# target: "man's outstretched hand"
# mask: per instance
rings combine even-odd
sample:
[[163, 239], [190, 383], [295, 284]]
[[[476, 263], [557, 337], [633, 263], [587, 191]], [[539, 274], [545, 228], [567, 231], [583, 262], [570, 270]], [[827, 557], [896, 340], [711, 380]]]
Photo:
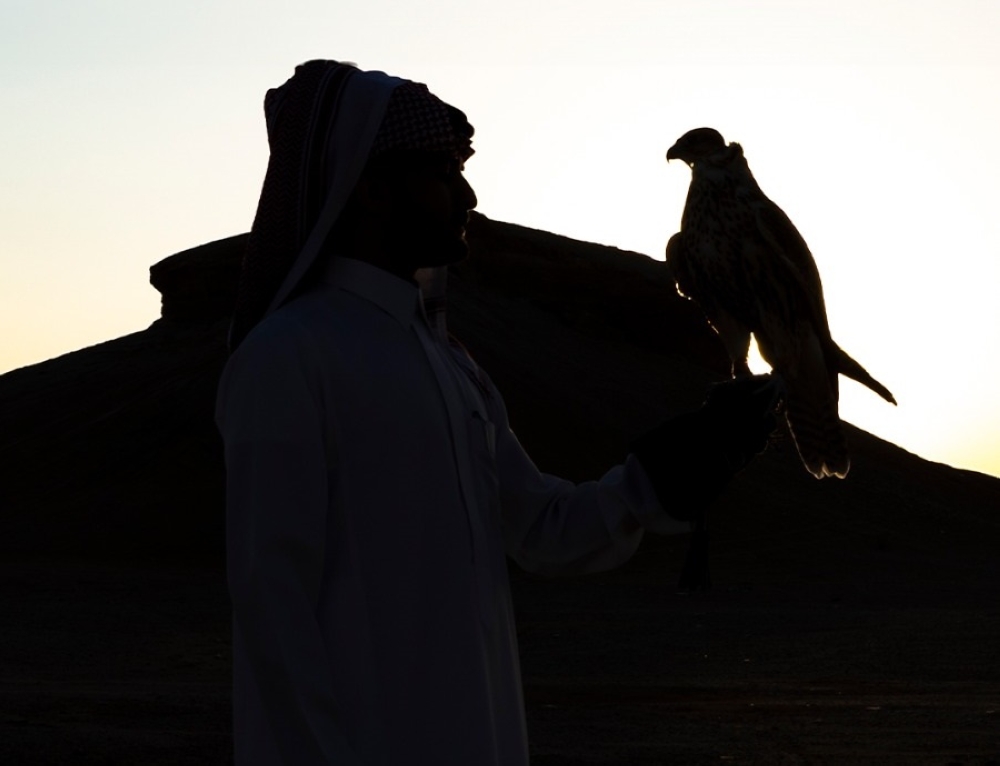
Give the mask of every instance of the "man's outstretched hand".
[[710, 388], [705, 402], [700, 409], [674, 417], [639, 437], [631, 447], [651, 481], [664, 508], [674, 517], [683, 520], [698, 519], [733, 475], [744, 468], [755, 456], [764, 450], [777, 425], [777, 418], [784, 400], [784, 385], [779, 376], [769, 374], [741, 378], [716, 384]]

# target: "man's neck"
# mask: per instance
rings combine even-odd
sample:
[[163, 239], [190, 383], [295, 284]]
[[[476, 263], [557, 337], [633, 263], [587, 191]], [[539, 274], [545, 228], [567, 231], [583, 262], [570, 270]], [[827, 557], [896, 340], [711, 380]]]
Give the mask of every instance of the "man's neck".
[[404, 264], [405, 259], [394, 256], [379, 248], [368, 248], [355, 246], [344, 249], [338, 252], [338, 257], [345, 257], [364, 262], [383, 270], [403, 280], [416, 284], [415, 276], [416, 268]]

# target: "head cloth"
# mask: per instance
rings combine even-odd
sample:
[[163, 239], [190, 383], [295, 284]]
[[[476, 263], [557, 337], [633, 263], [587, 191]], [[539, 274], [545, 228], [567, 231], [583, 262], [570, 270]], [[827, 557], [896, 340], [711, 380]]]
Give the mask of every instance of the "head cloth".
[[[270, 156], [259, 203], [244, 255], [229, 339], [230, 351], [234, 350], [256, 324], [292, 297], [316, 263], [369, 158], [394, 150], [449, 151], [464, 160], [472, 154], [470, 142], [473, 131], [462, 112], [432, 95], [424, 85], [334, 61], [316, 60], [299, 65], [287, 83], [268, 91], [264, 101]], [[443, 274], [427, 274], [420, 281], [437, 294], [443, 312]]]

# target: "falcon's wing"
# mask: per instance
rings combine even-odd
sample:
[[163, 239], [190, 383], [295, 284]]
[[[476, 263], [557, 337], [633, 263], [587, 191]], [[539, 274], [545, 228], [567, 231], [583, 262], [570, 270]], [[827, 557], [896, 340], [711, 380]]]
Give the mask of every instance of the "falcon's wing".
[[681, 232], [677, 232], [670, 237], [666, 246], [665, 261], [670, 278], [674, 281], [680, 294], [697, 301], [697, 296], [693, 294], [696, 290], [690, 273], [687, 253]]
[[759, 232], [774, 252], [784, 258], [800, 284], [803, 294], [807, 298], [814, 325], [825, 341], [831, 340], [821, 281], [817, 266], [806, 242], [790, 219], [781, 208], [760, 192], [760, 199], [754, 204], [757, 225]]
[[837, 390], [836, 375], [842, 374], [865, 385], [890, 403], [896, 404], [896, 400], [888, 389], [869, 374], [867, 370], [838, 346], [831, 337], [819, 273], [807, 244], [784, 211], [761, 192], [755, 207], [758, 230], [772, 248], [783, 257], [800, 278], [804, 294], [807, 298], [814, 325], [822, 343], [827, 357], [826, 363], [832, 374], [833, 386]]

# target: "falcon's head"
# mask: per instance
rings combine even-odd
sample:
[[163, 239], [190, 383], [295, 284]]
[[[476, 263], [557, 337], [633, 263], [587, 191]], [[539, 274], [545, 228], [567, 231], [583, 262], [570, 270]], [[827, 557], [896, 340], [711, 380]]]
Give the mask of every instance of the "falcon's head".
[[667, 161], [678, 159], [693, 167], [694, 163], [709, 157], [727, 148], [724, 138], [717, 130], [711, 128], [703, 127], [689, 131], [680, 137], [668, 151], [666, 155]]

